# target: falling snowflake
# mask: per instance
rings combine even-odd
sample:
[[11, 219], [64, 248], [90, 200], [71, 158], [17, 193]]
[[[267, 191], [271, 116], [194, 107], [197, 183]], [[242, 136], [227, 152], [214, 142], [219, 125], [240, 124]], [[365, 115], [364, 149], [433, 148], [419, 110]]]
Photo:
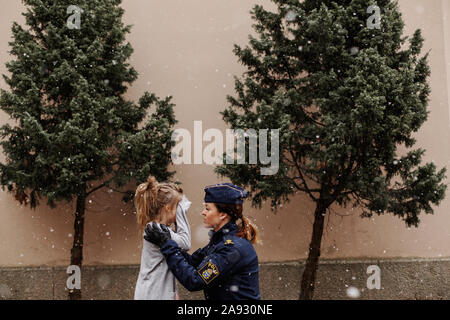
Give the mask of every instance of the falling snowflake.
[[295, 21], [297, 15], [296, 14], [293, 10], [289, 10], [286, 15], [286, 17], [285, 15], [286, 20], [290, 22]]
[[351, 298], [359, 298], [360, 296], [360, 291], [355, 287], [348, 287], [346, 291], [346, 295]]
[[359, 48], [357, 47], [354, 47], [350, 48], [350, 54], [353, 55], [357, 55], [359, 52]]
[[230, 291], [234, 292], [238, 292], [239, 291], [239, 287], [237, 285], [234, 285], [230, 286]]

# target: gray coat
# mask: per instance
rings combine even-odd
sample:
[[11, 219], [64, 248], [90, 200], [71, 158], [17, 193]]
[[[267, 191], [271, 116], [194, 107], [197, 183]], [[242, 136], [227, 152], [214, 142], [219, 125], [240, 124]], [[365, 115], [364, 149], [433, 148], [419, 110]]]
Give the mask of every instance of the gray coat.
[[[159, 247], [143, 239], [143, 245], [140, 269], [134, 295], [134, 300], [173, 300], [177, 291], [176, 279], [169, 269], [164, 257], [160, 251]], [[171, 238], [179, 245], [182, 250], [189, 251], [191, 243], [191, 237], [189, 225], [186, 215], [191, 203], [184, 195], [177, 208], [176, 215], [176, 224], [177, 228], [176, 232], [169, 228], [171, 234]]]

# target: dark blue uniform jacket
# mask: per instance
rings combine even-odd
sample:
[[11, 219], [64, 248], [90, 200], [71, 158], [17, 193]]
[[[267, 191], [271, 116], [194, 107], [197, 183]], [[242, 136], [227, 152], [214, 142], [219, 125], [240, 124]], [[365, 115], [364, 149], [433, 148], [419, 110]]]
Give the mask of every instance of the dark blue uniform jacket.
[[190, 255], [179, 248], [175, 241], [171, 240], [167, 241], [161, 248], [161, 252], [165, 257], [169, 268], [181, 284], [190, 291], [204, 290], [206, 300], [228, 300], [251, 299], [260, 299], [258, 272], [259, 271], [257, 255], [251, 243], [246, 239], [241, 238], [235, 235], [238, 227], [235, 223], [229, 222], [218, 231], [213, 234], [208, 245], [206, 247], [199, 249]]

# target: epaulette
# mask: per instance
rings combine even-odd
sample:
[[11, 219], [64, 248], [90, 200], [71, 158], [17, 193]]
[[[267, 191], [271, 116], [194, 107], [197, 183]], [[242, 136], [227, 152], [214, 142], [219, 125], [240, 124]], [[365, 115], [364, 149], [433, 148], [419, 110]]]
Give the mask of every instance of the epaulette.
[[226, 245], [233, 245], [234, 244], [233, 240], [229, 239], [226, 239], [224, 243]]

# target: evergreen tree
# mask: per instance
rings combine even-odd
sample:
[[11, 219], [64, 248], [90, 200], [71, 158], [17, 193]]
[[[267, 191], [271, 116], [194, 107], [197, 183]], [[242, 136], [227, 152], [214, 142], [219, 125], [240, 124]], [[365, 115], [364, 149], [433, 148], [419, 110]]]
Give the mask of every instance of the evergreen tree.
[[[430, 73], [426, 55], [421, 55], [423, 40], [419, 29], [409, 38], [402, 35], [404, 26], [397, 2], [386, 0], [323, 0], [285, 1], [273, 0], [277, 7], [277, 12], [266, 11], [261, 5], [254, 6], [251, 12], [257, 37], [249, 36], [250, 47], [234, 46], [234, 52], [247, 68], [242, 80], [235, 77], [236, 97], [228, 96], [229, 105], [222, 113], [224, 121], [234, 129], [280, 128], [279, 148], [280, 152], [279, 171], [273, 175], [260, 175], [261, 165], [223, 165], [216, 168], [218, 174], [229, 177], [233, 183], [249, 186], [253, 205], [261, 207], [263, 201], [270, 198], [273, 210], [299, 192], [305, 192], [316, 204], [311, 242], [301, 285], [300, 299], [312, 299], [325, 218], [332, 203], [345, 207], [350, 203], [355, 207], [361, 208], [363, 217], [390, 213], [402, 219], [409, 226], [419, 226], [419, 213], [433, 214], [432, 204], [438, 205], [445, 195], [445, 167], [438, 172], [434, 163], [420, 164], [425, 150], [420, 148], [412, 149], [416, 141], [412, 136], [427, 119], [427, 107], [430, 90], [427, 80]], [[409, 151], [404, 155], [397, 155], [397, 147], [403, 144]], [[376, 15], [374, 4], [380, 9], [380, 20]], [[294, 214], [303, 214], [301, 209]]]
[[[166, 170], [171, 161], [170, 152], [173, 144], [171, 140], [172, 128], [176, 122], [170, 97], [161, 99], [146, 91], [137, 104], [124, 98], [127, 89], [137, 78], [138, 74], [127, 61], [133, 51], [129, 42], [125, 43], [125, 37], [132, 27], [122, 23], [123, 10], [120, 6], [121, 0], [79, 0], [75, 9], [71, 0], [22, 0], [26, 6], [26, 30], [16, 22], [12, 27], [13, 41], [9, 43], [14, 59], [6, 64], [10, 76], [3, 76], [10, 89], [1, 91], [0, 106], [16, 124], [4, 124], [0, 129], [3, 151], [7, 159], [6, 164], [0, 163], [0, 181], [2, 186], [15, 194], [17, 200], [34, 209], [39, 203], [39, 199], [45, 197], [49, 206], [54, 208], [57, 202], [65, 200], [69, 203], [76, 197], [73, 247], [71, 251], [71, 264], [81, 266], [86, 198], [101, 188], [106, 187], [125, 194], [124, 200], [130, 200], [135, 190], [122, 190], [131, 180], [141, 184], [151, 174], [161, 181], [169, 179], [174, 173]], [[70, 299], [81, 299], [81, 290], [70, 290]], [[153, 104], [155, 108], [147, 119], [147, 111]]]

